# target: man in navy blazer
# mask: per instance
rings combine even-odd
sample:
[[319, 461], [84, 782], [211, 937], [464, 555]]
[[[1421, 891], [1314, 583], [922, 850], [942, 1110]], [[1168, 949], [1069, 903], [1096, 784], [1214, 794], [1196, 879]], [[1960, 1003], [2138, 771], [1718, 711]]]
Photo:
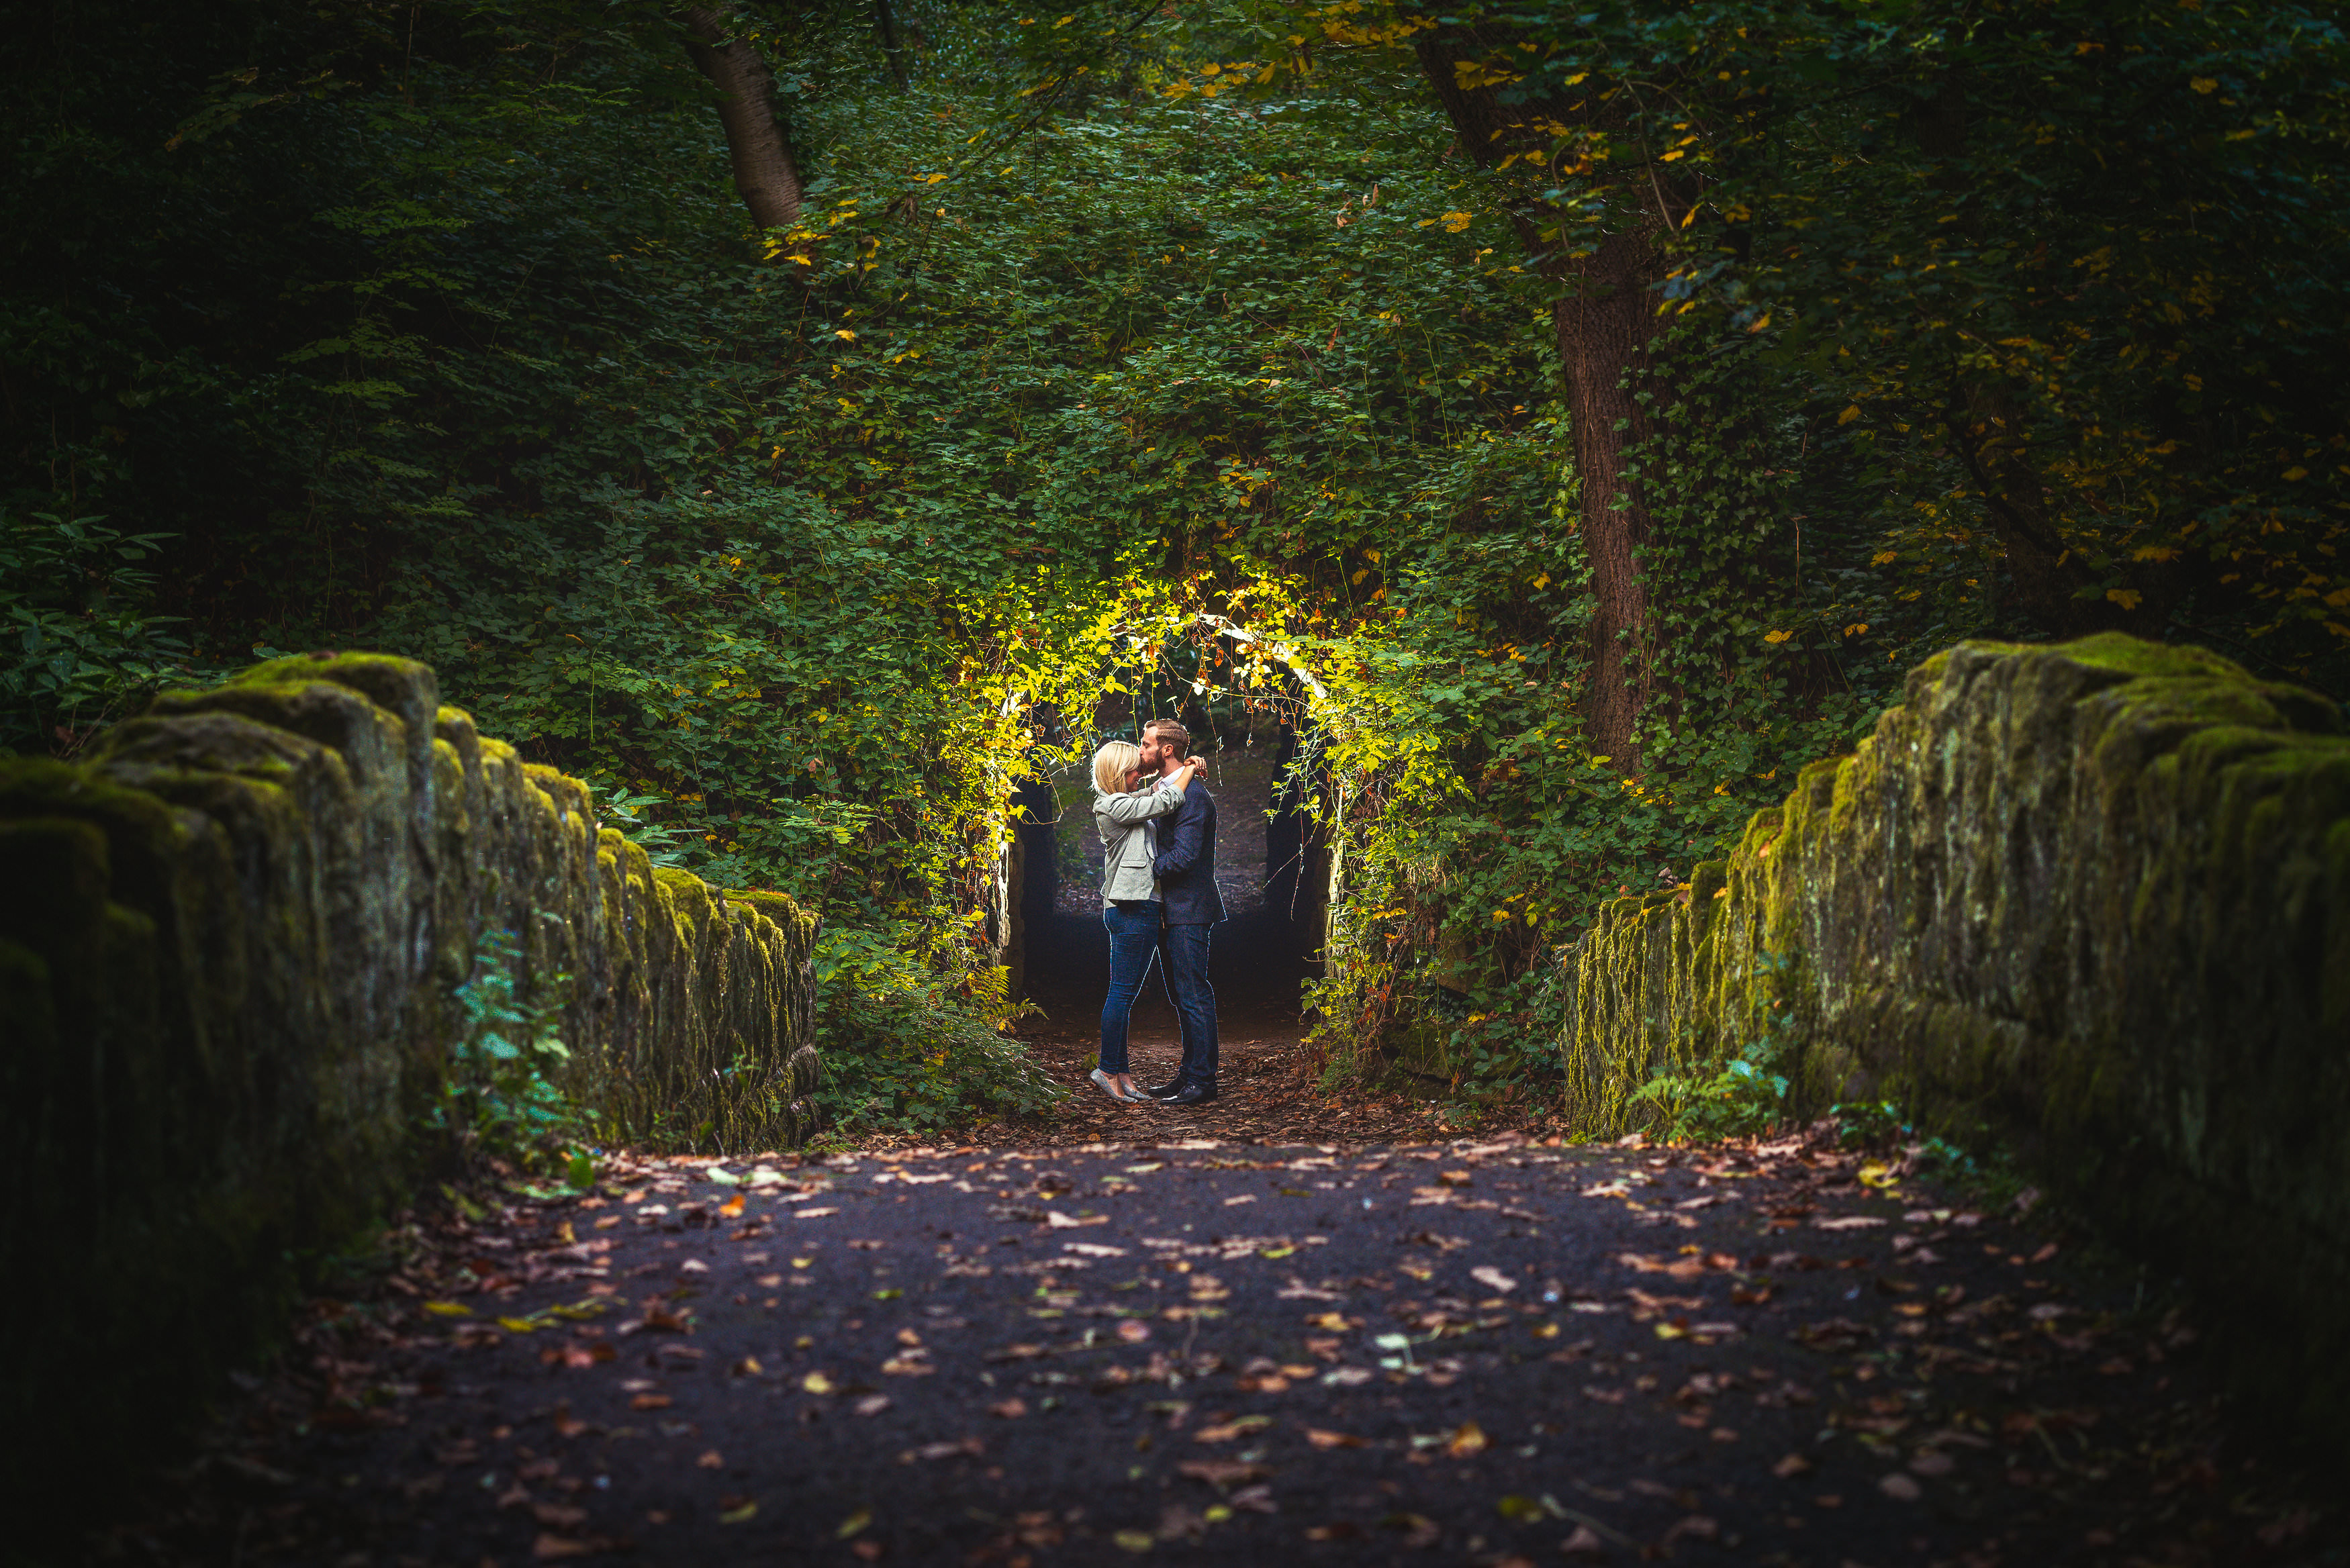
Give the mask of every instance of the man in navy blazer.
[[[1225, 915], [1214, 873], [1217, 813], [1214, 800], [1195, 772], [1180, 807], [1159, 826], [1154, 871], [1159, 883], [1163, 913], [1162, 957], [1180, 1024], [1183, 1052], [1181, 1067], [1172, 1083], [1143, 1092], [1170, 1105], [1191, 1106], [1214, 1100], [1217, 1093], [1218, 1043], [1215, 997], [1209, 978], [1210, 931]], [[1172, 720], [1154, 720], [1143, 726], [1140, 760], [1144, 770], [1170, 774], [1180, 767], [1190, 749], [1187, 727]]]

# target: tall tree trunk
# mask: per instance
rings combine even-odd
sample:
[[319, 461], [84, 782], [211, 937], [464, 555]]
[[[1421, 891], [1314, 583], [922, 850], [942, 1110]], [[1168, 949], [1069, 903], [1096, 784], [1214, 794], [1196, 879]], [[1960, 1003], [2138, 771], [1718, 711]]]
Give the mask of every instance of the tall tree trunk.
[[1968, 385], [1964, 403], [1950, 417], [1950, 431], [1954, 446], [1981, 489], [2014, 588], [2014, 604], [2035, 624], [2053, 634], [2072, 635], [2120, 624], [2116, 607], [2106, 601], [2076, 599], [2075, 594], [2093, 580], [2086, 566], [2067, 550], [2047, 514], [2045, 483], [2023, 446], [2024, 418], [2015, 400], [1991, 381], [1977, 379]]
[[1652, 237], [1638, 231], [1612, 235], [1571, 275], [1572, 292], [1555, 303], [1552, 316], [1568, 396], [1569, 424], [1580, 487], [1580, 525], [1593, 576], [1596, 608], [1586, 701], [1587, 734], [1595, 752], [1611, 757], [1617, 771], [1627, 777], [1642, 771], [1635, 731], [1654, 688], [1648, 587], [1641, 558], [1649, 535], [1649, 517], [1636, 482], [1626, 472], [1625, 448], [1661, 434], [1649, 408], [1632, 394], [1651, 366], [1658, 322], [1648, 288], [1661, 272]]
[[899, 39], [891, 0], [872, 0], [877, 30], [886, 63], [896, 84], [901, 90], [909, 86], [910, 78], [903, 49]]
[[759, 228], [785, 227], [796, 221], [802, 203], [802, 181], [774, 108], [774, 76], [760, 50], [749, 41], [733, 36], [714, 9], [695, 5], [681, 12], [688, 36], [686, 52], [720, 93], [719, 114], [729, 145], [734, 184]]
[[[1663, 435], [1661, 423], [1634, 394], [1656, 371], [1660, 325], [1651, 290], [1668, 270], [1660, 245], [1673, 220], [1661, 210], [1669, 192], [1651, 169], [1644, 166], [1614, 175], [1607, 232], [1593, 254], [1573, 261], [1540, 231], [1572, 218], [1539, 202], [1513, 210], [1511, 216], [1529, 249], [1546, 255], [1542, 270], [1561, 289], [1552, 312], [1565, 381], [1580, 493], [1579, 527], [1591, 566], [1596, 604], [1586, 665], [1586, 734], [1590, 745], [1625, 776], [1641, 772], [1637, 728], [1655, 689], [1649, 587], [1641, 555], [1649, 536], [1649, 511], [1627, 459], [1627, 449]], [[1466, 152], [1482, 163], [1543, 144], [1541, 134], [1523, 129], [1532, 119], [1593, 122], [1594, 115], [1575, 105], [1551, 101], [1503, 106], [1488, 88], [1460, 87], [1454, 62], [1482, 58], [1512, 41], [1495, 29], [1448, 25], [1415, 35], [1414, 49]]]

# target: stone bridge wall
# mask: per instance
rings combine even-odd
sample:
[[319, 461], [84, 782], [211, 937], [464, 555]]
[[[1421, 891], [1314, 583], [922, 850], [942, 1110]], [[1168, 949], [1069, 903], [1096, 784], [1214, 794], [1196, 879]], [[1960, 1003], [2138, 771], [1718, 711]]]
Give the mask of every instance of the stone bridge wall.
[[1757, 814], [1731, 858], [1700, 866], [1681, 891], [1612, 901], [1574, 955], [1575, 1004], [1564, 1044], [1571, 1106], [1590, 1136], [1627, 1131], [1640, 1120], [1627, 1096], [1659, 1070], [1729, 1052], [1776, 1014], [1793, 1013], [1803, 1107], [1892, 1097], [1948, 1131], [1991, 1127], [2020, 1140], [2035, 1167], [2126, 1246], [2260, 1312], [2265, 1327], [2244, 1344], [2284, 1350], [2284, 1360], [2251, 1368], [2316, 1412], [2350, 1391], [2340, 1359], [2308, 1377], [2293, 1346], [2328, 1342], [2350, 1292], [2350, 751], [2338, 706], [2306, 691], [2260, 682], [2216, 655], [2112, 635], [2048, 648], [1964, 643], [1922, 666], [1855, 754], [1807, 768], [1783, 805]]
[[432, 670], [402, 659], [346, 654], [279, 659], [213, 691], [172, 694], [99, 740], [86, 761], [0, 763], [0, 1048], [1, 1274], [16, 1334], [0, 1424], [17, 1433], [134, 1433], [164, 1423], [266, 1333], [305, 1262], [354, 1236], [416, 1177], [414, 1132], [443, 1068], [478, 939], [495, 929], [515, 932], [528, 984], [561, 1001], [575, 1088], [641, 1137], [677, 1106], [694, 1121], [677, 1132], [699, 1147], [774, 1137], [771, 1126], [727, 1124], [743, 1099], [712, 1094], [722, 1068], [738, 1084], [773, 1081], [813, 1034], [812, 919], [783, 895], [721, 893], [597, 826], [587, 786], [476, 733], [464, 712], [440, 705]]

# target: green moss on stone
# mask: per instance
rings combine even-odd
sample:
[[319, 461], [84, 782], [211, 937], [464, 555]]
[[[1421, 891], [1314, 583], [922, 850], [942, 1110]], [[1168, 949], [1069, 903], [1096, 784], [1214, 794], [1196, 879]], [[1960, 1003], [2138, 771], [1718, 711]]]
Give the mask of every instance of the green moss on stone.
[[[2312, 693], [2256, 680], [2218, 655], [2107, 635], [2054, 647], [1961, 643], [1921, 665], [1855, 754], [1804, 769], [1782, 806], [1755, 815], [1726, 864], [1695, 876], [1688, 904], [1618, 899], [1606, 906], [1575, 957], [1575, 999], [1562, 1047], [1572, 1111], [1587, 1135], [1624, 1130], [1628, 1091], [1659, 1067], [1731, 1050], [1763, 1004], [1793, 1012], [1803, 1035], [1798, 1111], [1840, 1099], [1896, 1097], [1933, 1127], [1999, 1127], [2036, 1152], [2042, 1170], [2126, 1239], [2213, 1285], [2232, 1284], [2314, 1333], [2350, 1273], [2350, 752], [2338, 707]], [[2348, 1376], [2291, 1391], [2309, 1410], [2350, 1390]], [[1756, 959], [1777, 958], [1785, 996], [1761, 995]]]
[[440, 706], [432, 670], [408, 660], [365, 654], [273, 660], [212, 691], [172, 692], [93, 745], [85, 763], [0, 762], [0, 1023], [9, 1034], [0, 1129], [16, 1197], [0, 1260], [7, 1278], [51, 1281], [30, 1332], [47, 1350], [11, 1373], [0, 1419], [52, 1436], [60, 1454], [167, 1433], [281, 1307], [294, 1282], [286, 1260], [334, 1247], [398, 1195], [412, 1170], [410, 1139], [454, 1026], [452, 999], [486, 930], [523, 932], [531, 982], [561, 1009], [581, 1092], [622, 1136], [764, 1147], [787, 1136], [766, 1092], [812, 1033], [811, 919], [778, 894], [719, 895], [684, 872], [655, 872], [640, 849], [598, 827], [588, 786], [478, 736], [462, 711]]
[[728, 901], [745, 905], [755, 909], [774, 923], [795, 950], [804, 955], [812, 947], [816, 929], [816, 918], [793, 898], [781, 892], [730, 889], [723, 895]]

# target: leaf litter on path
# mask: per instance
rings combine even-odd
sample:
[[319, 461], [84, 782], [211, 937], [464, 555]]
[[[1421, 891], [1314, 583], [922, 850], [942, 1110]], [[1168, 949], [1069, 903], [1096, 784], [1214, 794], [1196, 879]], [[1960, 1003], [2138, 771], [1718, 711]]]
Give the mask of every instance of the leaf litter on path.
[[[1253, 1147], [1192, 1135], [1099, 1143], [871, 1149], [827, 1161], [822, 1190], [863, 1245], [788, 1260], [709, 1243], [785, 1218], [814, 1166], [784, 1155], [723, 1164], [615, 1160], [588, 1200], [481, 1194], [474, 1213], [403, 1220], [390, 1283], [308, 1309], [286, 1364], [241, 1395], [173, 1504], [137, 1523], [160, 1561], [203, 1561], [239, 1530], [246, 1563], [338, 1561], [357, 1540], [377, 1555], [550, 1560], [629, 1551], [649, 1563], [799, 1552], [813, 1516], [872, 1561], [1096, 1562], [1135, 1554], [1215, 1563], [1356, 1561], [1369, 1543], [1458, 1550], [1481, 1562], [1715, 1550], [1747, 1559], [2025, 1563], [2064, 1560], [2094, 1535], [2102, 1555], [2179, 1564], [2231, 1560], [2210, 1542], [2251, 1540], [2281, 1563], [2341, 1538], [2336, 1505], [2263, 1455], [2255, 1424], [2220, 1401], [2188, 1314], [2075, 1263], [2034, 1214], [1970, 1210], [1900, 1168], [1804, 1140], [1683, 1149], [1561, 1147], [1512, 1137], [1365, 1149], [1330, 1142]], [[658, 1292], [610, 1332], [556, 1315], [659, 1264]], [[646, 1219], [598, 1232], [589, 1202]], [[1453, 1200], [1411, 1211], [1402, 1199], [1431, 1187]]]

